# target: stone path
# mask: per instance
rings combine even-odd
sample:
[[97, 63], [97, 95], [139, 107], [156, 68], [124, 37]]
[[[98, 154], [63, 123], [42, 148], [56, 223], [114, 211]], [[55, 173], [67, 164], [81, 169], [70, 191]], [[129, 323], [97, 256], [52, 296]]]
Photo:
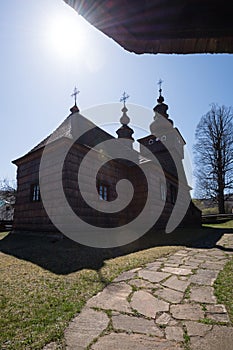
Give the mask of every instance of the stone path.
[[[101, 292], [89, 300], [82, 311], [70, 324], [65, 332], [66, 350], [136, 350], [179, 350], [183, 349], [200, 350], [233, 350], [233, 334], [228, 315], [224, 305], [218, 305], [214, 293], [213, 284], [219, 272], [233, 254], [233, 253], [215, 248], [211, 249], [184, 248], [172, 254], [158, 259], [152, 263], [148, 263], [145, 267], [139, 268], [123, 273]], [[226, 234], [217, 244], [233, 248], [233, 235]]]

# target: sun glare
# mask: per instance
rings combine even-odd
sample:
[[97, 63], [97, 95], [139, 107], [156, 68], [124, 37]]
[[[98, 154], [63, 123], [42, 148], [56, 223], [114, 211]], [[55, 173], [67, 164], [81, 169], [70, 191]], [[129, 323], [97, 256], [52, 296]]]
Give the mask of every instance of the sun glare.
[[61, 64], [66, 63], [73, 63], [81, 65], [91, 72], [99, 71], [105, 65], [104, 42], [105, 38], [103, 38], [103, 34], [96, 29], [75, 12], [73, 11], [68, 12], [63, 11], [62, 13], [58, 13], [49, 18], [46, 27], [45, 25], [46, 41], [45, 41], [47, 51], [52, 59]]
[[71, 58], [76, 57], [82, 54], [82, 50], [84, 50], [85, 46], [86, 39], [87, 33], [85, 33], [84, 23], [82, 21], [80, 17], [75, 15], [76, 16], [58, 16], [54, 18], [50, 21], [48, 33], [49, 45], [55, 53], [57, 55], [61, 58], [67, 59]]

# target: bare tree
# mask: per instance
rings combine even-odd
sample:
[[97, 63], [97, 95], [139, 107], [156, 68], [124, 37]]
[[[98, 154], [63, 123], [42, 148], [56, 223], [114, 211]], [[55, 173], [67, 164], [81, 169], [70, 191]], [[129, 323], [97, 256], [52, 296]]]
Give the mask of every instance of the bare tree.
[[15, 196], [16, 192], [16, 185], [14, 180], [11, 181], [5, 178], [6, 179], [1, 180], [0, 178], [0, 195], [2, 198], [7, 199], [9, 197]]
[[16, 185], [14, 180], [10, 181], [7, 179], [0, 180], [0, 200], [2, 200], [8, 204], [13, 208], [14, 206], [16, 194]]
[[197, 179], [197, 194], [199, 198], [211, 198], [217, 201], [218, 205], [219, 213], [225, 213], [224, 200], [224, 194], [228, 191], [233, 188], [233, 111], [231, 107], [219, 106], [216, 104], [212, 104], [210, 111], [205, 115], [201, 119], [197, 126], [195, 135], [196, 143], [194, 146], [195, 156], [195, 163], [196, 167], [195, 171], [195, 175]]
[[0, 180], [0, 220], [12, 220], [13, 218], [14, 208], [15, 202], [16, 190], [15, 181], [10, 181], [6, 179], [2, 179], [4, 180]]

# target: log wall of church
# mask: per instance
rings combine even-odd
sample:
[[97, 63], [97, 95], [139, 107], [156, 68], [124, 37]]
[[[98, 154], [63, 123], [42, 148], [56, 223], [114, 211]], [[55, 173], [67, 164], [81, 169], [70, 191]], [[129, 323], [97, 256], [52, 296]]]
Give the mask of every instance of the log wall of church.
[[[140, 169], [135, 165], [118, 160], [113, 160], [109, 161], [99, 170], [96, 184], [101, 183], [108, 188], [108, 201], [110, 202], [117, 198], [116, 187], [117, 182], [122, 179], [128, 179], [134, 187], [134, 195], [132, 200], [129, 205], [120, 212], [107, 214], [96, 210], [86, 203], [80, 193], [78, 182], [78, 173], [79, 167], [84, 157], [90, 149], [82, 145], [74, 144], [66, 157], [63, 170], [63, 187], [67, 200], [75, 213], [85, 222], [101, 227], [112, 227], [121, 226], [130, 222], [140, 214], [147, 200], [147, 196], [148, 182], [153, 194], [153, 199], [151, 205], [149, 215], [153, 218], [158, 211], [163, 207], [162, 213], [159, 219], [154, 226], [155, 229], [164, 229], [174, 207], [174, 193], [172, 194], [171, 187], [177, 190], [177, 181], [171, 176], [167, 174], [165, 185], [163, 175], [155, 164], [148, 162], [141, 167], [147, 170], [147, 180]], [[19, 231], [58, 232], [57, 228], [52, 224], [43, 206], [42, 201], [33, 202], [31, 199], [31, 186], [39, 182], [39, 169], [42, 149], [25, 157], [18, 164], [18, 170], [17, 174], [18, 186], [14, 220], [14, 230]], [[63, 214], [64, 204], [58, 190], [58, 184], [56, 181], [56, 174], [53, 174], [53, 168], [59, 160], [59, 158], [54, 157], [54, 161], [48, 164], [49, 171], [52, 176], [47, 179], [56, 210], [57, 219]], [[90, 179], [93, 175], [93, 166], [98, 160], [99, 154], [97, 153], [92, 155], [89, 161], [86, 165], [84, 187], [90, 197], [93, 196], [93, 202], [101, 200], [93, 195], [93, 191], [90, 187]], [[195, 206], [191, 205], [183, 221], [183, 225], [200, 222], [200, 213]], [[167, 189], [166, 197], [165, 199], [160, 191], [164, 184]], [[141, 222], [142, 226], [147, 223], [148, 217], [145, 216]], [[63, 144], [61, 143], [56, 146], [59, 154], [59, 147], [62, 151]]]
[[[141, 171], [135, 166], [129, 165], [125, 162], [114, 160], [109, 160], [106, 158], [106, 164], [100, 168], [97, 175], [96, 185], [97, 189], [99, 183], [107, 187], [108, 195], [108, 202], [114, 201], [117, 198], [116, 185], [120, 179], [128, 179], [134, 187], [134, 195], [131, 203], [121, 211], [116, 213], [103, 213], [100, 211], [94, 209], [89, 205], [85, 201], [80, 194], [80, 191], [78, 183], [78, 170], [80, 163], [86, 154], [88, 150], [76, 144], [69, 153], [66, 159], [63, 184], [64, 184], [64, 189], [68, 200], [75, 213], [86, 222], [101, 227], [115, 227], [123, 225], [129, 222], [138, 215], [143, 206], [146, 198], [146, 184], [145, 179], [141, 178]], [[93, 153], [86, 165], [85, 173], [86, 177], [82, 180], [84, 189], [92, 200], [92, 205], [101, 200], [92, 192], [94, 191], [90, 187], [90, 181], [93, 176], [93, 168], [94, 164], [98, 163], [98, 157], [102, 155], [98, 154], [99, 153], [94, 154]], [[127, 193], [123, 193], [123, 196], [127, 197]]]
[[48, 217], [44, 209], [41, 201], [32, 202], [32, 186], [35, 184], [39, 184], [39, 169], [41, 156], [41, 152], [37, 152], [36, 154], [30, 155], [18, 165], [17, 174], [17, 193], [15, 207], [14, 220], [14, 224], [13, 226], [15, 230], [24, 231], [38, 231], [42, 230], [47, 231], [52, 229], [52, 226]]

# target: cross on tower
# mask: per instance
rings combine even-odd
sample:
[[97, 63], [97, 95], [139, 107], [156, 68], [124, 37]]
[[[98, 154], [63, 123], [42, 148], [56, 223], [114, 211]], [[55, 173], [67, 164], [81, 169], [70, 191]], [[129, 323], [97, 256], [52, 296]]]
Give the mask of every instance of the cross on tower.
[[80, 92], [75, 85], [74, 91], [71, 95], [71, 97], [74, 97], [75, 102], [75, 106], [77, 101], [77, 96]]
[[126, 93], [125, 91], [120, 99], [120, 102], [123, 102], [125, 108], [125, 103], [126, 101], [130, 96], [126, 94]]
[[160, 95], [161, 95], [162, 89], [161, 87], [163, 82], [161, 78], [158, 82]]

